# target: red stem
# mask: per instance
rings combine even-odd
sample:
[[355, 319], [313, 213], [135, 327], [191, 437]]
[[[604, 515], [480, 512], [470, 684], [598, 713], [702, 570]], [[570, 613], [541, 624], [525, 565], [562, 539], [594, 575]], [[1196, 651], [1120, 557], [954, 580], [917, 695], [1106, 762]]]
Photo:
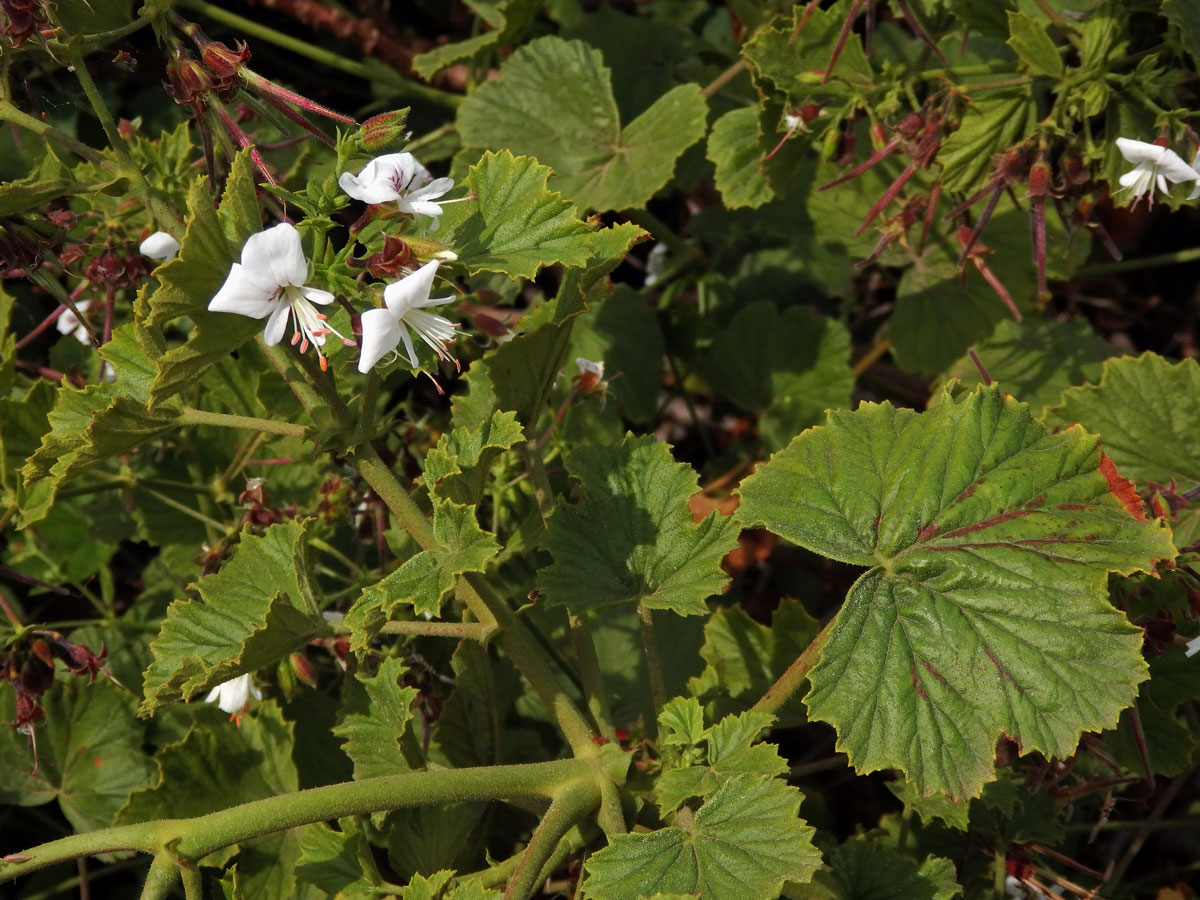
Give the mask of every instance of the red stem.
[[901, 140], [901, 134], [896, 135], [865, 161], [846, 173], [819, 187], [817, 191], [823, 191], [843, 183], [861, 174], [882, 160], [892, 152]]
[[887, 190], [879, 201], [870, 211], [867, 217], [854, 233], [859, 236], [879, 214], [895, 197], [901, 190], [917, 169], [917, 164], [915, 160], [910, 162], [906, 168]]
[[827, 84], [834, 68], [844, 48], [846, 41], [856, 19], [860, 8], [865, 0], [854, 0], [846, 19], [840, 32], [829, 63], [821, 83], [823, 85]]

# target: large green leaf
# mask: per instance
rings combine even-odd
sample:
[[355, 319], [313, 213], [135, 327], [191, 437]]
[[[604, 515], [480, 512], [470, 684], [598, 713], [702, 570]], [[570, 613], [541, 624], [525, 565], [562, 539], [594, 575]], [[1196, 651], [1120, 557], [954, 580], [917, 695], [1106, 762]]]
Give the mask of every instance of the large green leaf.
[[493, 534], [480, 529], [475, 517], [475, 508], [447, 501], [435, 503], [433, 527], [438, 546], [417, 553], [377, 583], [365, 589], [346, 617], [346, 624], [352, 628], [351, 648], [357, 652], [363, 652], [385, 622], [405, 606], [411, 606], [413, 612], [438, 615], [442, 601], [453, 588], [456, 577], [466, 572], [482, 572], [488, 562], [500, 549]]
[[515, 156], [506, 149], [498, 153], [487, 152], [470, 170], [465, 183], [473, 192], [475, 199], [445, 206], [437, 239], [453, 247], [459, 261], [473, 274], [483, 271], [499, 272], [514, 278], [531, 278], [544, 266], [559, 263], [570, 266], [585, 266], [590, 256], [592, 227], [580, 219], [574, 205], [546, 187], [552, 169], [527, 156]]
[[649, 833], [620, 835], [587, 860], [583, 888], [593, 900], [625, 900], [660, 893], [699, 895], [708, 900], [775, 900], [785, 881], [807, 882], [820, 864], [820, 854], [812, 844], [813, 831], [798, 815], [801, 793], [777, 779], [745, 773], [731, 778], [684, 824], [670, 826]]
[[400, 686], [398, 682], [406, 670], [399, 658], [384, 659], [375, 675], [368, 677], [360, 672], [354, 677], [361, 687], [351, 699], [349, 709], [342, 722], [334, 730], [334, 734], [344, 740], [343, 748], [354, 764], [354, 777], [359, 780], [380, 775], [387, 775], [410, 770], [413, 764], [402, 753], [400, 741], [413, 715], [411, 707], [419, 692], [416, 688]]
[[[1113, 351], [1113, 347], [1096, 335], [1085, 321], [1060, 322], [1049, 320], [1028, 320], [1019, 324], [1010, 318], [1001, 320], [989, 336], [975, 344], [973, 348], [989, 377], [1005, 391], [1028, 405], [1042, 417], [1046, 406], [1057, 402], [1065, 388], [1099, 380], [1101, 364]], [[964, 386], [971, 387], [982, 383], [982, 377], [973, 359], [964, 355], [945, 372], [941, 381], [956, 377]], [[942, 395], [935, 391], [935, 399]]]
[[437, 73], [457, 63], [469, 60], [487, 51], [492, 50], [512, 41], [526, 28], [541, 4], [539, 0], [499, 0], [499, 2], [475, 2], [469, 3], [489, 27], [484, 32], [460, 41], [436, 47], [418, 55], [413, 60], [413, 69], [422, 78], [429, 79]]
[[677, 157], [704, 135], [707, 105], [697, 84], [680, 85], [670, 90], [623, 128], [612, 92], [610, 74], [599, 51], [585, 43], [547, 36], [519, 48], [501, 68], [501, 79], [481, 84], [459, 108], [457, 124], [465, 145], [509, 150], [532, 156], [556, 170], [553, 186], [583, 207], [604, 210], [641, 206], [671, 179]]
[[957, 882], [954, 863], [942, 857], [928, 857], [920, 866], [911, 858], [862, 836], [855, 836], [836, 848], [830, 855], [828, 867], [818, 872], [813, 882], [827, 889], [829, 900], [952, 900], [962, 891]]
[[847, 89], [860, 90], [871, 87], [874, 75], [858, 34], [851, 32], [845, 42], [832, 73], [829, 86], [820, 86], [821, 74], [827, 70], [844, 23], [851, 8], [850, 0], [840, 0], [827, 9], [812, 11], [802, 29], [797, 33], [796, 28], [801, 18], [810, 12], [805, 4], [794, 5], [792, 20], [782, 22], [775, 28], [759, 30], [744, 47], [744, 55], [758, 77], [768, 79], [785, 94], [793, 105], [816, 94], [833, 95], [846, 93]]
[[1008, 21], [1010, 36], [1007, 42], [1030, 68], [1033, 74], [1057, 77], [1062, 75], [1064, 68], [1062, 59], [1044, 24], [1024, 14], [1008, 12]]
[[[77, 679], [56, 685], [41, 698], [46, 718], [36, 726], [36, 760], [29, 737], [6, 725], [0, 732], [0, 766], [6, 774], [0, 786], [0, 802], [21, 805], [38, 805], [57, 798], [62, 811], [78, 832], [109, 826], [131, 792], [147, 786], [153, 773], [148, 759], [142, 753], [143, 729], [135, 717], [135, 699], [109, 680], [103, 678], [89, 685]], [[0, 690], [0, 721], [15, 721], [13, 690]]]
[[801, 307], [791, 307], [781, 313], [769, 302], [756, 302], [740, 310], [725, 329], [719, 333], [708, 353], [701, 358], [701, 369], [712, 387], [748, 412], [762, 412], [758, 425], [765, 444], [771, 450], [782, 448], [797, 433], [822, 420], [827, 409], [848, 406], [855, 379], [849, 365], [850, 334], [841, 323]]
[[651, 609], [671, 610], [681, 615], [704, 615], [708, 610], [706, 599], [725, 585], [727, 577], [720, 568], [720, 559], [737, 545], [738, 524], [714, 512], [698, 524], [693, 521], [687, 499], [697, 491], [697, 474], [690, 466], [673, 461], [668, 447], [651, 437], [628, 437], [614, 446], [580, 446], [567, 460], [567, 470], [582, 483], [579, 503], [560, 507], [551, 518], [544, 541], [555, 562], [538, 573], [538, 585], [550, 604], [563, 605], [576, 612], [617, 603], [637, 602]]
[[457, 428], [442, 436], [435, 447], [428, 452], [425, 459], [424, 478], [430, 493], [439, 497], [470, 505], [477, 504], [481, 498], [490, 467], [500, 452], [524, 441], [523, 430], [512, 412], [495, 411], [489, 419], [478, 425]]
[[446, 701], [437, 722], [430, 755], [439, 762], [457, 767], [492, 765], [510, 761], [510, 749], [521, 732], [504, 724], [519, 692], [520, 679], [512, 663], [472, 641], [461, 641], [450, 662], [455, 676], [455, 687]]
[[[1098, 384], [1071, 388], [1062, 395], [1061, 404], [1046, 411], [1049, 421], [1067, 424], [1077, 423], [1099, 435], [1103, 448], [1124, 474], [1142, 483], [1153, 482], [1166, 485], [1174, 479], [1182, 492], [1200, 485], [1200, 458], [1195, 451], [1200, 444], [1200, 365], [1192, 358], [1174, 364], [1151, 352], [1137, 357], [1120, 357], [1106, 361]], [[1191, 504], [1178, 512], [1174, 527], [1176, 546], [1185, 547], [1200, 539], [1200, 507]]]
[[993, 165], [993, 156], [1016, 145], [1028, 135], [1036, 121], [1037, 107], [1027, 92], [988, 92], [974, 99], [964, 113], [958, 128], [942, 144], [936, 159], [942, 166], [944, 186], [949, 190], [969, 194], [982, 188]]
[[1182, 45], [1199, 64], [1200, 62], [1200, 8], [1188, 0], [1162, 0], [1162, 13], [1172, 25], [1178, 28]]
[[201, 600], [175, 600], [168, 609], [157, 639], [150, 645], [155, 658], [144, 674], [144, 697], [138, 714], [153, 715], [160, 707], [287, 657], [312, 639], [331, 633], [320, 613], [309, 581], [305, 539], [306, 526], [301, 521], [291, 520], [269, 527], [261, 537], [244, 531], [241, 541], [219, 572], [203, 577], [195, 586]]
[[805, 432], [742, 484], [740, 514], [817, 553], [855, 565], [871, 567], [852, 587], [812, 672], [806, 704], [811, 715], [836, 725], [839, 744], [859, 771], [899, 767], [922, 794], [945, 793], [960, 798], [975, 796], [991, 776], [995, 742], [1003, 732], [1025, 750], [1063, 756], [1072, 753], [1082, 732], [1112, 726], [1146, 675], [1139, 632], [1107, 602], [1106, 574], [1145, 571], [1176, 554], [1166, 527], [1145, 521], [1131, 487], [1100, 452], [1095, 439], [1077, 427], [1052, 435], [1022, 405], [992, 388], [977, 390], [956, 403], [946, 400], [925, 414], [874, 404], [831, 413], [828, 425]]

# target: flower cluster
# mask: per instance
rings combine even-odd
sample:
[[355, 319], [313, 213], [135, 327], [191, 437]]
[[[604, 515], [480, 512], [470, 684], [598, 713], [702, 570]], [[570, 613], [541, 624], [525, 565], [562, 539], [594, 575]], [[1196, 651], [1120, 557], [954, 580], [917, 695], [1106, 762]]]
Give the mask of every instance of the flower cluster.
[[[302, 250], [299, 232], [289, 223], [281, 223], [251, 236], [242, 249], [240, 263], [234, 263], [226, 280], [208, 306], [209, 311], [229, 312], [266, 320], [263, 338], [269, 347], [281, 342], [289, 320], [293, 323], [292, 345], [299, 343], [301, 354], [313, 345], [323, 371], [328, 364], [322, 351], [327, 335], [334, 334], [350, 347], [355, 343], [332, 328], [316, 307], [330, 304], [335, 298], [330, 292], [306, 285], [310, 271]], [[365, 373], [403, 342], [412, 368], [419, 366], [409, 329], [413, 331], [443, 359], [451, 359], [445, 345], [454, 339], [456, 324], [424, 309], [446, 303], [452, 298], [429, 299], [439, 263], [435, 258], [384, 288], [385, 309], [372, 309], [362, 314], [362, 344], [358, 370]], [[344, 172], [338, 182], [350, 197], [372, 204], [396, 201], [401, 212], [429, 217], [435, 229], [443, 209], [437, 200], [454, 186], [452, 178], [435, 179], [409, 152], [379, 156], [356, 175]]]
[[1117, 148], [1128, 162], [1135, 164], [1135, 168], [1121, 176], [1119, 180], [1122, 188], [1136, 198], [1147, 196], [1152, 204], [1154, 187], [1165, 194], [1169, 193], [1169, 183], [1195, 182], [1193, 189], [1187, 199], [1193, 200], [1200, 196], [1200, 171], [1195, 167], [1200, 158], [1200, 150], [1190, 165], [1163, 143], [1150, 143], [1119, 137], [1116, 141]]

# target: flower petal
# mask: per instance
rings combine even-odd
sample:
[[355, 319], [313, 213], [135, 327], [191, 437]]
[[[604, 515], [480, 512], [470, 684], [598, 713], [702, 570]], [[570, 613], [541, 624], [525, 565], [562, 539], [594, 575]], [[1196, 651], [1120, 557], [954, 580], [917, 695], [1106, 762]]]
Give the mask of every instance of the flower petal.
[[428, 299], [437, 270], [440, 261], [434, 259], [398, 281], [386, 286], [384, 292], [384, 299], [388, 309], [395, 318], [400, 319], [411, 309], [419, 307]]
[[439, 203], [429, 200], [401, 198], [398, 204], [400, 211], [412, 214], [428, 216], [436, 220], [441, 215], [443, 211]]
[[268, 278], [277, 286], [293, 285], [300, 286], [304, 284], [308, 274], [308, 263], [304, 256], [299, 233], [290, 223], [280, 223], [270, 228], [251, 236], [243, 247], [241, 259], [242, 263], [257, 279]]
[[1156, 163], [1167, 152], [1166, 148], [1155, 144], [1124, 138], [1116, 138], [1116, 145], [1126, 160], [1132, 163], [1141, 163], [1145, 162]]
[[1159, 172], [1173, 183], [1178, 183], [1198, 180], [1200, 176], [1194, 169], [1173, 151], [1167, 150], [1157, 164]]
[[208, 310], [234, 313], [258, 319], [264, 318], [275, 309], [274, 296], [274, 288], [265, 291], [260, 280], [252, 278], [246, 267], [239, 263], [234, 263], [225, 282], [209, 303]]
[[407, 353], [411, 368], [415, 369], [419, 369], [419, 363], [408, 329], [401, 326], [401, 334]]
[[335, 298], [332, 293], [319, 289], [306, 286], [300, 288], [301, 293], [305, 299], [312, 303], [320, 305], [326, 305], [333, 302]]
[[[369, 204], [376, 204], [398, 199], [399, 195], [391, 186], [390, 182], [374, 181], [346, 172], [339, 177], [339, 185], [343, 191], [353, 198]], [[362, 175], [366, 175], [368, 170], [364, 169]]]
[[454, 179], [447, 177], [442, 177], [434, 180], [419, 189], [410, 192], [414, 198], [431, 200], [442, 196], [448, 192], [453, 188], [455, 183]]
[[367, 373], [382, 358], [397, 347], [405, 328], [389, 310], [376, 308], [365, 311], [361, 316], [362, 340], [358, 368], [361, 373]]
[[169, 234], [162, 231], [157, 231], [142, 241], [139, 247], [139, 251], [142, 255], [155, 259], [171, 259], [179, 252], [180, 244]]
[[288, 304], [279, 303], [269, 319], [264, 329], [264, 341], [267, 346], [275, 346], [280, 342], [285, 332], [291, 308]]

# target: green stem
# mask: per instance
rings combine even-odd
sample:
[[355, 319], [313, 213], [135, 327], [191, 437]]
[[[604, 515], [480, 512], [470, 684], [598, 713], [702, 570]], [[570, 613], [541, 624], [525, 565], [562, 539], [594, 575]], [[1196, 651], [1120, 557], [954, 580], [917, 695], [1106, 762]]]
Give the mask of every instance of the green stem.
[[190, 865], [180, 865], [179, 869], [184, 889], [185, 900], [204, 900], [203, 889], [203, 878], [199, 869]]
[[1147, 839], [1154, 831], [1170, 805], [1183, 787], [1190, 781], [1196, 770], [1197, 766], [1191, 766], [1174, 778], [1159, 798], [1150, 814], [1143, 822], [1122, 857], [1111, 871], [1105, 881], [1105, 885], [1119, 885], [1130, 864], [1139, 852]]
[[6, 121], [62, 146], [114, 176], [119, 175], [110, 161], [98, 151], [40, 120], [26, 114], [6, 100], [0, 100], [0, 120]]
[[143, 15], [124, 25], [108, 31], [85, 35], [79, 39], [78, 44], [90, 52], [100, 49], [105, 45], [125, 37], [141, 29], [153, 21], [151, 17]]
[[1077, 270], [1074, 277], [1091, 277], [1192, 262], [1200, 260], [1200, 246], [1185, 250], [1153, 256], [1106, 263], [1083, 267]]
[[514, 871], [503, 896], [503, 900], [526, 900], [533, 895], [539, 885], [543, 867], [568, 831], [587, 816], [600, 802], [599, 789], [595, 781], [588, 779], [564, 787], [555, 798], [535, 830]]
[[701, 90], [702, 96], [707, 99], [711, 97], [727, 84], [748, 68], [748, 63], [744, 57], [739, 57], [739, 59], [722, 72]]
[[833, 623], [837, 619], [831, 619], [800, 655], [765, 693], [754, 706], [755, 710], [775, 715], [798, 689], [806, 678], [809, 671], [819, 658], [821, 648], [831, 632]]
[[414, 636], [426, 636], [473, 640], [482, 643], [487, 643], [496, 631], [494, 626], [476, 622], [457, 623], [453, 622], [415, 621], [388, 621], [381, 627], [381, 633]]
[[160, 900], [170, 895], [178, 879], [179, 869], [167, 852], [159, 852], [155, 857], [149, 870], [139, 900]]
[[[260, 836], [322, 821], [418, 805], [465, 801], [552, 799], [566, 793], [586, 796], [594, 807], [599, 790], [594, 778], [594, 760], [567, 759], [543, 763], [410, 772], [314, 788], [255, 801], [191, 819], [169, 819], [76, 834], [24, 851], [22, 862], [0, 865], [0, 883], [62, 861], [89, 855], [125, 851], [156, 853], [169, 846], [178, 859], [197, 860], [216, 850]], [[158, 864], [164, 857], [157, 856], [150, 873], [167, 868]], [[177, 866], [168, 858], [172, 870]]]
[[125, 141], [120, 134], [116, 123], [88, 70], [83, 53], [78, 47], [71, 47], [67, 54], [75, 74], [106, 134], [113, 152], [119, 161], [122, 175], [128, 179], [131, 191], [153, 215], [159, 227], [174, 233], [177, 238], [183, 237], [183, 224], [156, 193], [140, 168], [131, 157]]
[[568, 613], [568, 621], [574, 646], [576, 662], [578, 668], [586, 705], [602, 736], [614, 743], [616, 739], [608, 696], [600, 669], [591, 628], [586, 612], [577, 614]]
[[220, 413], [185, 407], [180, 412], [179, 423], [187, 425], [208, 425], [249, 430], [300, 438], [305, 437], [306, 427], [295, 423], [253, 417]]
[[264, 352], [270, 364], [284, 381], [310, 416], [314, 415], [317, 409], [324, 406], [308, 380], [299, 374], [293, 360], [281, 345], [266, 347], [261, 335], [257, 338], [260, 347]]
[[804, 764], [798, 764], [789, 768], [788, 778], [797, 779], [811, 776], [835, 769], [844, 768], [849, 764], [846, 756], [840, 753], [831, 757]]
[[343, 54], [323, 49], [202, 0], [181, 0], [179, 5], [192, 9], [248, 35], [292, 51], [331, 68], [392, 89], [397, 95], [410, 97], [451, 109], [457, 108], [465, 98], [459, 95], [443, 91], [409, 80], [385, 64], [369, 65]]
[[992, 864], [993, 886], [996, 900], [1006, 900], [1008, 895], [1006, 889], [1007, 867], [1006, 862], [1007, 842], [1002, 839], [996, 842]]
[[520, 446], [519, 451], [530, 479], [538, 509], [544, 524], [548, 519], [555, 507], [553, 489], [548, 477], [539, 449], [527, 441]]
[[655, 722], [667, 700], [665, 680], [653, 622], [653, 611], [639, 601], [637, 608], [642, 640], [648, 666], [650, 687], [655, 711]]

